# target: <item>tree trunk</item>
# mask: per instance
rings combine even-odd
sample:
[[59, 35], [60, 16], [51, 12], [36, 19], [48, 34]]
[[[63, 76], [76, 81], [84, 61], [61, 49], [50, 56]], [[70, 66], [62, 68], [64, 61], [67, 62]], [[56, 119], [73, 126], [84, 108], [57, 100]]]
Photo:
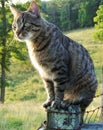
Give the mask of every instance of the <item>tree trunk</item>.
[[4, 103], [5, 93], [6, 80], [5, 79], [5, 68], [6, 60], [5, 62], [6, 56], [6, 50], [5, 52], [6, 44], [6, 38], [7, 34], [6, 29], [6, 15], [5, 4], [5, 0], [1, 0], [1, 6], [2, 20], [3, 25], [2, 28], [3, 32], [2, 30], [3, 34], [2, 41], [3, 49], [2, 53], [1, 66], [1, 93], [0, 97], [1, 95], [0, 99], [1, 103]]
[[4, 103], [5, 93], [5, 88], [6, 84], [5, 81], [6, 83], [5, 78], [5, 69], [2, 65], [1, 68], [2, 68], [1, 71], [2, 71], [1, 76], [1, 98], [0, 96], [1, 103]]
[[[102, 66], [102, 94], [103, 92], [103, 64]], [[101, 120], [103, 123], [103, 107], [101, 109]], [[101, 98], [101, 106], [103, 106], [103, 96]]]

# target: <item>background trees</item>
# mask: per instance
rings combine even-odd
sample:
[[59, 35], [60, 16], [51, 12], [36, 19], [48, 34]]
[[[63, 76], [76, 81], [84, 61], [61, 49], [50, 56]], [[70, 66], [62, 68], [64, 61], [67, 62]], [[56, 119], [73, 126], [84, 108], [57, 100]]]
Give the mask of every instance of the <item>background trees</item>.
[[0, 85], [1, 91], [0, 96], [0, 100], [3, 104], [4, 100], [5, 93], [6, 79], [6, 70], [8, 70], [8, 67], [10, 63], [9, 60], [10, 56], [10, 52], [8, 48], [8, 43], [10, 39], [8, 36], [9, 36], [9, 28], [10, 30], [9, 22], [6, 21], [6, 13], [7, 11], [5, 7], [5, 2], [6, 1], [2, 0], [0, 2], [1, 7], [0, 5], [0, 62], [1, 68], [0, 73], [1, 71], [0, 75], [1, 73], [0, 78]]
[[95, 34], [95, 38], [100, 40], [103, 41], [103, 5], [100, 5], [99, 8], [96, 13], [97, 13], [97, 16], [94, 18], [95, 26], [97, 30], [97, 32]]
[[68, 31], [69, 28], [69, 30], [73, 29], [86, 27], [90, 27], [94, 26], [94, 24], [93, 19], [95, 15], [96, 17], [96, 12], [100, 4], [101, 5], [103, 2], [103, 0], [77, 0], [79, 1], [75, 0], [52, 0], [48, 2], [42, 2], [42, 13], [43, 11], [46, 15], [47, 20], [48, 20], [54, 23], [58, 26], [64, 31]]
[[[0, 94], [0, 102], [3, 103], [4, 103], [5, 97], [5, 88], [7, 84], [6, 75], [6, 71], [9, 71], [9, 67], [11, 62], [11, 57], [14, 58], [21, 60], [26, 60], [26, 58], [27, 58], [25, 54], [26, 48], [25, 49], [24, 44], [21, 44], [14, 40], [12, 30], [11, 32], [12, 28], [11, 30], [12, 20], [13, 18], [11, 13], [9, 9], [6, 5], [6, 2], [8, 2], [8, 0], [1, 0], [0, 3], [0, 91], [1, 89]], [[40, 6], [40, 0], [36, 0], [39, 4]], [[23, 6], [25, 7], [29, 4], [27, 3]], [[18, 7], [19, 8], [21, 8], [20, 4]]]

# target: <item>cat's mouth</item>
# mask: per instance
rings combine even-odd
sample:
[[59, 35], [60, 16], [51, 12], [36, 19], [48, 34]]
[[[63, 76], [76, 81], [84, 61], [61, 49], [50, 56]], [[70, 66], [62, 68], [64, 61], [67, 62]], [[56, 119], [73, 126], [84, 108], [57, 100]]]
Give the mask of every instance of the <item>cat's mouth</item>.
[[21, 42], [25, 42], [24, 41], [25, 38], [18, 35], [15, 36], [16, 40], [17, 40]]
[[22, 42], [25, 42], [23, 41], [28, 40], [32, 38], [32, 34], [31, 33], [25, 34], [19, 33], [21, 34], [16, 34], [16, 39]]

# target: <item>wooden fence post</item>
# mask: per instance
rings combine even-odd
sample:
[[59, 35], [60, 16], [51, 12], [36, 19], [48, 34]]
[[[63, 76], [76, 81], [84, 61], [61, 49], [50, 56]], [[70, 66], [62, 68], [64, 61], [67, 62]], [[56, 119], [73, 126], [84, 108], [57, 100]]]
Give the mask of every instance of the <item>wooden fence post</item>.
[[68, 111], [64, 110], [58, 110], [50, 107], [46, 109], [48, 110], [46, 110], [47, 112], [47, 121], [46, 121], [37, 129], [40, 130], [103, 130], [103, 123], [98, 123], [86, 124], [82, 124], [81, 126], [81, 110], [79, 105], [72, 105], [68, 107]]
[[81, 119], [81, 110], [79, 105], [73, 105], [69, 106], [67, 111], [65, 110], [59, 110], [51, 108], [48, 108], [47, 111], [47, 129], [45, 130], [71, 130], [78, 129], [80, 127]]
[[[103, 92], [103, 64], [102, 66], [102, 94]], [[103, 107], [101, 109], [101, 120], [103, 123]], [[101, 98], [101, 106], [103, 106], [103, 96]]]

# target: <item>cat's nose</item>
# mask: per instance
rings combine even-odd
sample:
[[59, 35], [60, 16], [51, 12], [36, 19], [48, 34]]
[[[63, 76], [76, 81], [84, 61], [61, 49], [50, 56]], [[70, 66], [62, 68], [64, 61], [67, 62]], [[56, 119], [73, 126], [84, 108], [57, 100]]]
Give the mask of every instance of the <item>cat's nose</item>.
[[19, 37], [20, 32], [18, 29], [16, 32], [17, 37], [18, 35]]

